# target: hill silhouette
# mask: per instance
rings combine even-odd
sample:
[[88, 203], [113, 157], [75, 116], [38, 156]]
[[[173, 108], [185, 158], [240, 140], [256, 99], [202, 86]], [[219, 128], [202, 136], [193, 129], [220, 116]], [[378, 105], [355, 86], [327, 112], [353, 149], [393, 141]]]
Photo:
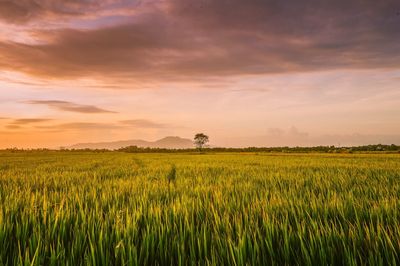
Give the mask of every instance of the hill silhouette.
[[118, 149], [131, 146], [134, 146], [146, 148], [154, 148], [177, 149], [186, 149], [193, 148], [193, 141], [189, 139], [183, 138], [176, 136], [170, 136], [154, 141], [147, 141], [139, 139], [135, 140], [129, 140], [109, 142], [85, 143], [80, 143], [69, 146], [68, 149], [107, 149], [111, 150]]

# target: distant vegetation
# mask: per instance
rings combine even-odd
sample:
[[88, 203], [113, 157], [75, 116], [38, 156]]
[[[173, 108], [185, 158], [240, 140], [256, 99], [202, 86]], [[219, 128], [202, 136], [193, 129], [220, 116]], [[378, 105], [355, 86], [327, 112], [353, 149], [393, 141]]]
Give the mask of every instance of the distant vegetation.
[[[400, 146], [394, 145], [384, 145], [379, 144], [375, 145], [371, 145], [351, 147], [320, 146], [312, 147], [259, 147], [237, 148], [224, 148], [220, 147], [210, 148], [202, 148], [202, 152], [267, 152], [290, 153], [342, 153], [365, 152], [400, 152]], [[145, 148], [133, 146], [122, 148], [117, 151], [136, 153], [153, 153], [174, 152], [195, 152], [197, 149], [169, 149], [149, 148]]]
[[[378, 144], [374, 145], [354, 146], [346, 147], [326, 146], [304, 147], [258, 147], [236, 148], [210, 147], [202, 148], [202, 152], [262, 152], [285, 153], [362, 153], [367, 152], [392, 153], [396, 153], [400, 152], [400, 146], [393, 144], [389, 145]], [[199, 150], [194, 148], [188, 149], [178, 149], [156, 148], [132, 146], [115, 149], [117, 151], [131, 153], [191, 153], [196, 152]], [[108, 149], [71, 149], [63, 148], [58, 151], [76, 151], [99, 152], [108, 152], [113, 151]], [[15, 152], [22, 151], [49, 151], [52, 149], [24, 149], [13, 148], [9, 149], [5, 149], [5, 151]], [[55, 152], [59, 150], [51, 150]]]
[[[400, 154], [319, 154], [219, 153], [153, 154], [110, 152], [103, 153], [62, 151], [0, 151], [0, 265], [395, 265], [400, 263]], [[371, 147], [372, 152], [378, 147]]]

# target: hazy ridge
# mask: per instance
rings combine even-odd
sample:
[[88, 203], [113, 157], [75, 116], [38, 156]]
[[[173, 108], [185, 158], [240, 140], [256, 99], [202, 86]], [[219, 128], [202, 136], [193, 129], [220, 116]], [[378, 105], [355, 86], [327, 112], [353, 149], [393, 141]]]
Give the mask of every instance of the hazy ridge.
[[182, 149], [191, 148], [193, 147], [193, 141], [189, 139], [183, 138], [176, 136], [170, 136], [154, 141], [147, 141], [139, 139], [109, 142], [85, 143], [80, 143], [69, 146], [66, 148], [73, 149], [108, 149], [112, 150], [130, 146], [146, 147], [153, 148]]

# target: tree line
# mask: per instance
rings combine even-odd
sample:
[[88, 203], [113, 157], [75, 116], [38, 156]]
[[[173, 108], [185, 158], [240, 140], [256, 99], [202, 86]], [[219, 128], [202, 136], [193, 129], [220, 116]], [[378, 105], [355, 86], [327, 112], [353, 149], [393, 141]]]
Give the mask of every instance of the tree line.
[[[400, 153], [400, 146], [393, 144], [389, 145], [379, 144], [347, 147], [325, 146], [303, 147], [291, 147], [287, 146], [281, 147], [256, 147], [236, 148], [214, 147], [205, 146], [209, 141], [209, 137], [203, 133], [197, 133], [194, 137], [194, 144], [197, 148], [175, 149], [142, 147], [134, 146], [122, 147], [114, 151], [130, 153], [173, 153], [216, 152], [263, 152], [286, 153], [342, 153], [365, 152], [396, 153]], [[102, 152], [107, 152], [112, 151], [107, 149], [71, 149], [61, 148], [60, 151], [79, 151]], [[50, 149], [29, 149], [27, 150], [14, 148], [12, 149], [6, 149], [6, 151], [16, 152], [21, 151], [50, 151]]]
[[55, 151], [53, 152], [60, 151], [105, 152], [117, 151], [131, 153], [187, 153], [210, 152], [256, 152], [291, 153], [342, 153], [365, 152], [400, 153], [400, 146], [393, 144], [389, 145], [378, 144], [374, 145], [354, 146], [344, 147], [326, 146], [304, 147], [256, 147], [236, 148], [214, 147], [204, 147], [200, 150], [197, 148], [177, 149], [156, 148], [132, 146], [124, 147], [115, 150], [101, 149], [69, 149], [65, 148], [57, 150], [53, 149], [34, 149], [12, 148], [4, 149], [1, 151], [13, 152], [36, 151], [34, 152]]
[[[344, 147], [326, 146], [304, 147], [256, 147], [236, 148], [214, 147], [202, 147], [200, 152], [266, 152], [289, 153], [310, 153], [314, 152], [321, 153], [341, 153], [364, 152], [400, 152], [400, 146], [393, 144], [389, 145], [378, 144], [374, 145], [368, 145], [360, 146]], [[168, 153], [197, 152], [200, 150], [195, 148], [189, 149], [177, 149], [155, 148], [131, 146], [127, 147], [121, 148], [116, 151], [132, 153]]]

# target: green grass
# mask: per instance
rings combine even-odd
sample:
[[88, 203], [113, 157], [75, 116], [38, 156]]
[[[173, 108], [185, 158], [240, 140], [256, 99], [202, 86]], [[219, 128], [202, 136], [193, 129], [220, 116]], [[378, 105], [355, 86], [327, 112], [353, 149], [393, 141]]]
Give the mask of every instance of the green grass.
[[54, 152], [0, 152], [0, 265], [167, 265], [282, 265], [289, 264], [312, 265], [342, 264], [346, 265], [361, 264], [393, 265], [400, 262], [400, 155], [388, 155], [268, 154], [149, 154]]

